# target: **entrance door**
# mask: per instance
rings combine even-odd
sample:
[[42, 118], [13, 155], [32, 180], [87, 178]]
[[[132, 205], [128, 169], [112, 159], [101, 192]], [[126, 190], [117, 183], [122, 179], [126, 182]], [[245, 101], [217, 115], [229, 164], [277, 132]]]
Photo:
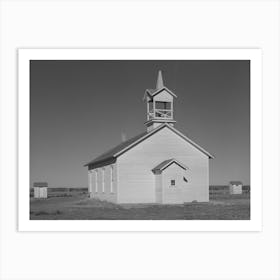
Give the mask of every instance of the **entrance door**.
[[172, 164], [162, 172], [163, 180], [163, 203], [168, 204], [181, 204], [184, 202], [183, 199], [183, 192], [184, 184], [185, 184], [183, 180], [185, 174], [185, 170], [184, 170], [179, 166], [176, 164]]

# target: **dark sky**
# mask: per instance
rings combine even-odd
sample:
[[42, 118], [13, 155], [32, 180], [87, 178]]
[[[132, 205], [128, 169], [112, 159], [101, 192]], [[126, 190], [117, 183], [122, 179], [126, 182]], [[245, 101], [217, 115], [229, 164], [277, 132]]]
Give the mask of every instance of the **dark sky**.
[[179, 97], [174, 102], [175, 127], [209, 152], [214, 155], [216, 159], [210, 160], [210, 184], [226, 185], [231, 180], [240, 180], [250, 185], [250, 61], [140, 61], [31, 61], [31, 97], [30, 166], [31, 184], [35, 181], [47, 181], [51, 187], [87, 187], [87, 170], [83, 165], [105, 151], [121, 142], [121, 134], [125, 132], [127, 139], [145, 131], [146, 105], [142, 99], [146, 88], [155, 88], [158, 69], [162, 70], [165, 85]]

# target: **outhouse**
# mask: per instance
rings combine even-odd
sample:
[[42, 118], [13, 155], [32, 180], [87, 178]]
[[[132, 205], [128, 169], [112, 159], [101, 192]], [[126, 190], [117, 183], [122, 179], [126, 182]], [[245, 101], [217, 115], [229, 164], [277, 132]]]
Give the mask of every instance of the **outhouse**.
[[238, 181], [230, 181], [229, 186], [229, 192], [231, 195], [234, 194], [242, 194], [242, 186], [243, 186], [242, 182]]
[[48, 196], [47, 192], [48, 184], [45, 182], [35, 182], [33, 186], [34, 188], [34, 198], [47, 198]]

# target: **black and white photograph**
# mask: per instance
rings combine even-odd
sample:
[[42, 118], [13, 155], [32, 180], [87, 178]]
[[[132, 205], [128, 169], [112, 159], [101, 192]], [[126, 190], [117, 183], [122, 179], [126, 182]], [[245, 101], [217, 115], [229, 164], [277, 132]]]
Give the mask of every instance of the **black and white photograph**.
[[30, 60], [30, 220], [250, 220], [250, 60], [77, 60]]
[[0, 131], [1, 136], [0, 191], [0, 279], [11, 280], [188, 280], [280, 280], [280, 219], [279, 215], [280, 111], [279, 79], [280, 75], [280, 0], [199, 0], [113, 1], [67, 0], [60, 1], [2, 0], [0, 4]]

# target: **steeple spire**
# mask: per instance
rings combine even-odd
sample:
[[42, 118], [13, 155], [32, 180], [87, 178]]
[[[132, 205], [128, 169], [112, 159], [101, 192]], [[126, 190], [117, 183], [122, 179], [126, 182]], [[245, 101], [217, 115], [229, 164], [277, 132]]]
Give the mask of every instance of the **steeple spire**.
[[156, 87], [156, 89], [160, 89], [164, 87], [163, 81], [162, 72], [163, 71], [159, 70], [158, 75]]

